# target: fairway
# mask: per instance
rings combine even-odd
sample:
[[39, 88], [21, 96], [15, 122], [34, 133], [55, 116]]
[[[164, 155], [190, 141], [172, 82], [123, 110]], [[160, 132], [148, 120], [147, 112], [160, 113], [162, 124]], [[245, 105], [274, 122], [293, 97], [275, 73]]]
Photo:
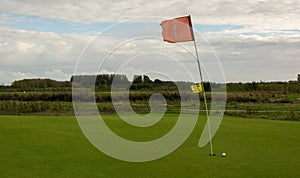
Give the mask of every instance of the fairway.
[[[225, 116], [220, 128], [213, 140], [216, 157], [209, 157], [209, 146], [198, 148], [198, 143], [205, 121], [204, 116], [201, 115], [196, 127], [186, 142], [174, 152], [161, 159], [144, 163], [132, 163], [116, 160], [105, 155], [92, 146], [85, 138], [73, 116], [0, 116], [0, 177], [300, 177], [299, 167], [300, 159], [300, 122], [251, 119]], [[124, 138], [138, 141], [151, 140], [166, 134], [174, 124], [178, 115], [174, 114], [167, 114], [164, 119], [156, 125], [144, 130], [131, 128], [118, 120], [117, 115], [109, 114], [104, 117], [106, 122], [111, 129]], [[228, 157], [221, 157], [221, 152], [226, 152]]]

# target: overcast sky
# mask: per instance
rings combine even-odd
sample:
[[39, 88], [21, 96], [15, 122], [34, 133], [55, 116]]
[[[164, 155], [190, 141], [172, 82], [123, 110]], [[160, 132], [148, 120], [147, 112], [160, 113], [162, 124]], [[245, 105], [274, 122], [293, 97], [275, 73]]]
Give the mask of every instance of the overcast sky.
[[[300, 0], [262, 0], [258, 1], [248, 0], [243, 1], [223, 0], [212, 0], [208, 1], [196, 0], [178, 0], [168, 1], [154, 0], [150, 1], [132, 0], [115, 1], [111, 0], [91, 0], [87, 1], [65, 0], [42, 1], [38, 0], [11, 0], [0, 2], [0, 80], [1, 84], [9, 84], [15, 80], [26, 78], [51, 78], [59, 80], [69, 80], [79, 62], [78, 58], [88, 58], [92, 64], [80, 68], [79, 73], [94, 73], [98, 68], [100, 72], [118, 72], [119, 66], [128, 66], [120, 71], [133, 74], [154, 71], [171, 75], [173, 79], [184, 80], [190, 80], [188, 76], [182, 75], [185, 71], [177, 66], [169, 59], [177, 56], [177, 62], [186, 64], [187, 69], [193, 76], [197, 71], [196, 63], [188, 54], [187, 50], [192, 52], [193, 42], [182, 43], [185, 50], [173, 44], [168, 44], [159, 39], [160, 29], [159, 23], [163, 20], [191, 14], [194, 28], [197, 34], [196, 38], [203, 70], [207, 70], [212, 79], [212, 73], [224, 74], [226, 82], [295, 80], [297, 75], [300, 71]], [[108, 52], [121, 43], [123, 44], [110, 55], [111, 59], [99, 68]], [[132, 40], [132, 37], [138, 37], [138, 35], [151, 35], [156, 37], [142, 40]], [[126, 20], [127, 22], [112, 28], [106, 29], [114, 24]], [[219, 66], [214, 68], [218, 60], [221, 64], [223, 72]], [[154, 50], [158, 54], [152, 54]], [[125, 59], [131, 59], [128, 63]], [[98, 66], [93, 68], [91, 65]]]

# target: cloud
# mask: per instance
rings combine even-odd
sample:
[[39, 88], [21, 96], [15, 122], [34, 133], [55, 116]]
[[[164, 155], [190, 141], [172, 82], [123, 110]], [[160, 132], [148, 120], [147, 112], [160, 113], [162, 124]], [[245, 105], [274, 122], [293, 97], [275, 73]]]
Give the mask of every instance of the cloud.
[[44, 73], [46, 78], [53, 78], [51, 79], [55, 78], [57, 80], [69, 80], [71, 75], [64, 72], [60, 69], [52, 69], [50, 70], [44, 72], [46, 73]]
[[[23, 76], [26, 78], [25, 75], [12, 75], [15, 73], [24, 74], [28, 74], [27, 76], [36, 76], [43, 77], [47, 74], [55, 79], [66, 79], [67, 77], [57, 70], [64, 71], [69, 74], [73, 73], [76, 62], [82, 51], [91, 38], [90, 36], [72, 35], [63, 35], [52, 33], [18, 30], [4, 27], [0, 27], [0, 52], [1, 60], [0, 58], [1, 65], [0, 69], [2, 72], [0, 76], [6, 85], [14, 80], [14, 76], [18, 79]], [[52, 70], [53, 75], [50, 74]]]
[[24, 72], [26, 73], [20, 72], [12, 72], [2, 71], [0, 70], [1, 85], [10, 85], [13, 81], [17, 80], [33, 78], [35, 78], [37, 77], [33, 74], [29, 72]]
[[[191, 73], [197, 76], [197, 70], [195, 58], [193, 58], [194, 51], [192, 43], [171, 44], [167, 43], [162, 43], [160, 38], [132, 40], [111, 36], [100, 36], [90, 43], [92, 37], [83, 35], [64, 35], [46, 32], [38, 32], [19, 30], [2, 27], [0, 29], [1, 33], [0, 38], [1, 71], [0, 76], [3, 83], [8, 84], [16, 79], [35, 77], [46, 77], [61, 80], [69, 80], [70, 76], [74, 73], [80, 55], [82, 59], [78, 73], [91, 74], [95, 73], [99, 70], [113, 72], [117, 71], [122, 63], [129, 59], [133, 59], [128, 68], [132, 75], [132, 71], [154, 70], [168, 73], [170, 75], [181, 80], [190, 80], [192, 79], [182, 74], [182, 68], [171, 61], [170, 56], [177, 58], [179, 62], [183, 64], [189, 69]], [[201, 33], [202, 37], [197, 36], [198, 49], [201, 62], [208, 70], [212, 71], [216, 57], [213, 50], [215, 50], [216, 54], [223, 66], [227, 81], [280, 80], [289, 80], [294, 79], [299, 70], [296, 64], [300, 62], [299, 56], [300, 34], [279, 34], [264, 36], [254, 35], [229, 35], [218, 32], [213, 35], [209, 33]], [[100, 68], [99, 68], [105, 56], [120, 42], [126, 42], [120, 46], [109, 56], [109, 60]], [[186, 47], [188, 51], [180, 46]]]
[[183, 15], [191, 14], [194, 23], [215, 24], [242, 24], [250, 26], [255, 26], [261, 29], [299, 29], [300, 22], [299, 18], [300, 10], [299, 11], [300, 2], [297, 0], [282, 1], [276, 0], [256, 1], [248, 0], [244, 1], [228, 0], [227, 1], [219, 0], [202, 1], [194, 0], [180, 0], [166, 1], [154, 0], [146, 2], [141, 0], [109, 1], [105, 0], [92, 0], [79, 3], [75, 0], [55, 0], [43, 2], [32, 0], [17, 1], [17, 0], [2, 1], [0, 6], [2, 10], [11, 13], [38, 16], [44, 18], [66, 20], [64, 21], [91, 23], [94, 22], [117, 22], [123, 20], [146, 16], [152, 16], [173, 17]]
[[13, 81], [25, 79], [40, 78], [47, 78], [54, 79], [58, 80], [65, 81], [70, 79], [71, 74], [64, 73], [62, 70], [58, 69], [54, 69], [46, 71], [45, 70], [44, 74], [40, 74], [36, 75], [35, 72], [36, 71], [30, 72], [20, 72], [2, 71], [0, 69], [0, 79], [1, 77], [0, 84], [3, 85], [10, 85]]
[[296, 80], [296, 75], [300, 71], [296, 64], [300, 63], [300, 57], [299, 59], [300, 52], [299, 48], [300, 44], [300, 34], [289, 35], [285, 34], [280, 35], [263, 36], [253, 35], [242, 35], [231, 37], [224, 37], [211, 40], [211, 44], [216, 51], [222, 63], [226, 77], [228, 81], [237, 81], [241, 80], [248, 81], [256, 81], [263, 80], [267, 81], [274, 80]]
[[[299, 62], [300, 31], [299, 0], [280, 1], [276, 0], [254, 1], [213, 0], [209, 1], [186, 0], [164, 1], [155, 0], [147, 2], [139, 0], [111, 1], [87, 1], [83, 3], [73, 0], [56, 0], [44, 2], [32, 0], [12, 0], [0, 2], [0, 9], [4, 12], [0, 18], [0, 23], [5, 24], [29, 20], [33, 16], [49, 19], [56, 19], [68, 22], [78, 22], [83, 24], [109, 22], [116, 22], [127, 19], [158, 15], [162, 17], [157, 19], [171, 18], [182, 15], [192, 14], [193, 24], [210, 24], [223, 26], [220, 30], [200, 32], [201, 37], [197, 37], [199, 55], [203, 66], [207, 66], [207, 70], [213, 70], [210, 66], [216, 57], [212, 51], [214, 49], [222, 64], [228, 81], [277, 80], [287, 80], [294, 79], [299, 70], [296, 66]], [[86, 74], [95, 72], [99, 70], [113, 72], [117, 70], [119, 63], [137, 55], [137, 59], [127, 71], [141, 71], [146, 64], [156, 66], [158, 71], [166, 70], [176, 78], [183, 78], [181, 70], [173, 66], [165, 58], [170, 55], [176, 57], [194, 73], [198, 73], [194, 58], [188, 55], [190, 51], [194, 54], [193, 43], [181, 43], [189, 52], [174, 44], [162, 43], [160, 38], [157, 44], [156, 39], [140, 40], [129, 40], [136, 33], [143, 28], [133, 31], [138, 25], [126, 24], [122, 28], [118, 26], [91, 42], [92, 36], [88, 34], [65, 34], [23, 30], [5, 27], [0, 27], [0, 54], [1, 58], [0, 77], [5, 84], [21, 77], [49, 77], [60, 80], [69, 79], [68, 75], [73, 74], [77, 64], [81, 67], [77, 72]], [[109, 62], [100, 70], [99, 66], [105, 57], [118, 43], [128, 41], [115, 50], [110, 56]], [[159, 33], [150, 31], [141, 31], [140, 35], [154, 35]], [[76, 63], [80, 56], [84, 59], [89, 59], [90, 63]], [[134, 22], [150, 22], [149, 18], [142, 18]], [[155, 60], [151, 59], [151, 55], [155, 56]], [[153, 55], [154, 52], [162, 55]], [[145, 53], [143, 57], [140, 52]], [[24, 19], [22, 16], [29, 17]]]

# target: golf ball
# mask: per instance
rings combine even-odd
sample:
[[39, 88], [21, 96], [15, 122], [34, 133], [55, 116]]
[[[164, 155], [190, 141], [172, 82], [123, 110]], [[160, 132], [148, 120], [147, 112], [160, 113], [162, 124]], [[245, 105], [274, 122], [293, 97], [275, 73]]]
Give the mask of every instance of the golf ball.
[[226, 157], [226, 153], [224, 151], [222, 154], [222, 157]]

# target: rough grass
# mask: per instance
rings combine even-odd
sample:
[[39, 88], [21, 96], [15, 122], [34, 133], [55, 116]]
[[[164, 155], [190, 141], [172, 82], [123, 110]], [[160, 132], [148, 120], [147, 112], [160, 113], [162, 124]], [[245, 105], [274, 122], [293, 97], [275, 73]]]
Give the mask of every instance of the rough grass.
[[[243, 119], [236, 117], [225, 117], [220, 129], [214, 139], [214, 146], [217, 157], [209, 157], [209, 146], [201, 149], [197, 147], [202, 128], [204, 124], [204, 119], [201, 115], [197, 126], [187, 141], [178, 149], [168, 156], [158, 160], [144, 163], [132, 163], [116, 160], [105, 155], [93, 147], [83, 135], [74, 117], [70, 116], [0, 116], [0, 177], [300, 177], [299, 167], [300, 157], [300, 123], [296, 122], [253, 119]], [[118, 134], [139, 140], [144, 137], [128, 127], [123, 127], [116, 115], [106, 115], [105, 120], [112, 129], [118, 130]], [[167, 114], [152, 133], [146, 129], [145, 140], [149, 135], [154, 137], [165, 133], [174, 122], [174, 118], [178, 118], [176, 114]], [[221, 152], [226, 152], [228, 156], [224, 158], [220, 156]]]

